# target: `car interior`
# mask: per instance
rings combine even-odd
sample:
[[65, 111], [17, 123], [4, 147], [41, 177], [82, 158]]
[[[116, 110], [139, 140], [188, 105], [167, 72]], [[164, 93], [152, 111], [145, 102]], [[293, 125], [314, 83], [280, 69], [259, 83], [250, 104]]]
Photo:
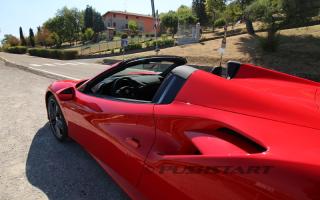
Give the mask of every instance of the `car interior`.
[[[121, 70], [114, 73], [105, 75], [90, 88], [90, 94], [104, 98], [135, 101], [152, 102], [165, 78], [169, 76], [174, 68], [186, 64], [186, 60], [181, 58], [176, 60], [160, 59], [144, 59], [136, 61], [132, 64], [128, 64]], [[240, 67], [240, 63], [234, 62], [229, 62], [228, 65], [227, 71], [222, 67], [197, 66], [189, 65], [189, 66], [226, 78], [230, 79], [234, 77]]]
[[153, 62], [150, 61], [142, 63], [129, 67], [124, 70], [105, 78], [93, 87], [92, 86], [91, 92], [96, 95], [109, 98], [126, 99], [137, 100], [151, 102], [157, 91], [165, 78], [168, 74], [168, 70], [172, 69], [177, 63], [167, 61]]

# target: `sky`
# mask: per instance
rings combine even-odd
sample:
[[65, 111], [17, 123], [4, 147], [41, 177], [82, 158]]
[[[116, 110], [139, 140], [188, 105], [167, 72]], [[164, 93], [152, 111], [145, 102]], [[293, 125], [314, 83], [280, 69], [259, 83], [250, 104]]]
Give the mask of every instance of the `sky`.
[[[86, 5], [90, 5], [102, 14], [106, 13], [108, 11], [113, 10], [133, 12], [143, 14], [151, 14], [151, 5], [150, 0], [49, 0], [1, 0], [0, 5], [0, 40], [2, 40], [4, 34], [12, 34], [18, 37], [19, 35], [19, 26], [23, 28], [24, 35], [28, 36], [29, 28], [33, 28], [35, 32], [37, 27], [48, 19], [54, 16], [57, 10], [65, 6], [71, 8], [75, 7], [81, 10], [85, 9]], [[192, 0], [155, 0], [155, 6], [159, 11], [159, 13], [177, 9], [181, 5], [191, 5]]]

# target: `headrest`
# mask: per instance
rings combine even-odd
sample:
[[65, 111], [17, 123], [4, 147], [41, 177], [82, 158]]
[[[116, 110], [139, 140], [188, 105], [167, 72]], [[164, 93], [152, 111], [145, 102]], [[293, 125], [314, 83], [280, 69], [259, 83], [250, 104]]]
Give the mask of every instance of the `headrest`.
[[241, 63], [239, 62], [233, 61], [229, 61], [227, 64], [227, 78], [230, 79], [234, 78], [236, 76], [241, 65]]

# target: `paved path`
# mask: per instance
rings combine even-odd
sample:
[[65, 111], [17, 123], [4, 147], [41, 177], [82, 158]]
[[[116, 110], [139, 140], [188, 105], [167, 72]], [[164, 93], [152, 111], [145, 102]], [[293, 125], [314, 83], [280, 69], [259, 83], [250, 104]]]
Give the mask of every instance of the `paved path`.
[[105, 70], [108, 67], [105, 65], [88, 62], [88, 60], [82, 60], [66, 61], [51, 59], [35, 57], [26, 55], [12, 54], [0, 52], [0, 57], [12, 63], [22, 66], [27, 67], [30, 69], [34, 69], [44, 73], [50, 73], [66, 79], [83, 79], [92, 77]]
[[54, 80], [23, 71], [16, 68], [4, 66], [2, 62], [0, 62], [0, 151], [0, 200], [40, 200], [44, 199], [57, 200], [81, 200], [88, 199], [92, 200], [109, 199], [127, 199], [127, 197], [108, 175], [101, 168], [80, 146], [73, 142], [63, 143], [59, 143], [52, 135], [47, 123], [44, 99], [44, 95], [47, 87]]

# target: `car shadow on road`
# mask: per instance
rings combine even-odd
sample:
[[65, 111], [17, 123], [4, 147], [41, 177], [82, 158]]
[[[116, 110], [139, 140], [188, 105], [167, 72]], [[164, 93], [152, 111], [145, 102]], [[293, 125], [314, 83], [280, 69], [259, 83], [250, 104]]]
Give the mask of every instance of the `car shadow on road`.
[[86, 153], [79, 145], [72, 141], [64, 143], [61, 143], [56, 140], [52, 134], [48, 123], [45, 126], [38, 130], [32, 142], [28, 155], [26, 166], [26, 174], [29, 182], [34, 186], [38, 188], [47, 195], [48, 199], [53, 200], [88, 199], [92, 200], [97, 199], [129, 199], [126, 195], [111, 178], [104, 171], [91, 156]]

